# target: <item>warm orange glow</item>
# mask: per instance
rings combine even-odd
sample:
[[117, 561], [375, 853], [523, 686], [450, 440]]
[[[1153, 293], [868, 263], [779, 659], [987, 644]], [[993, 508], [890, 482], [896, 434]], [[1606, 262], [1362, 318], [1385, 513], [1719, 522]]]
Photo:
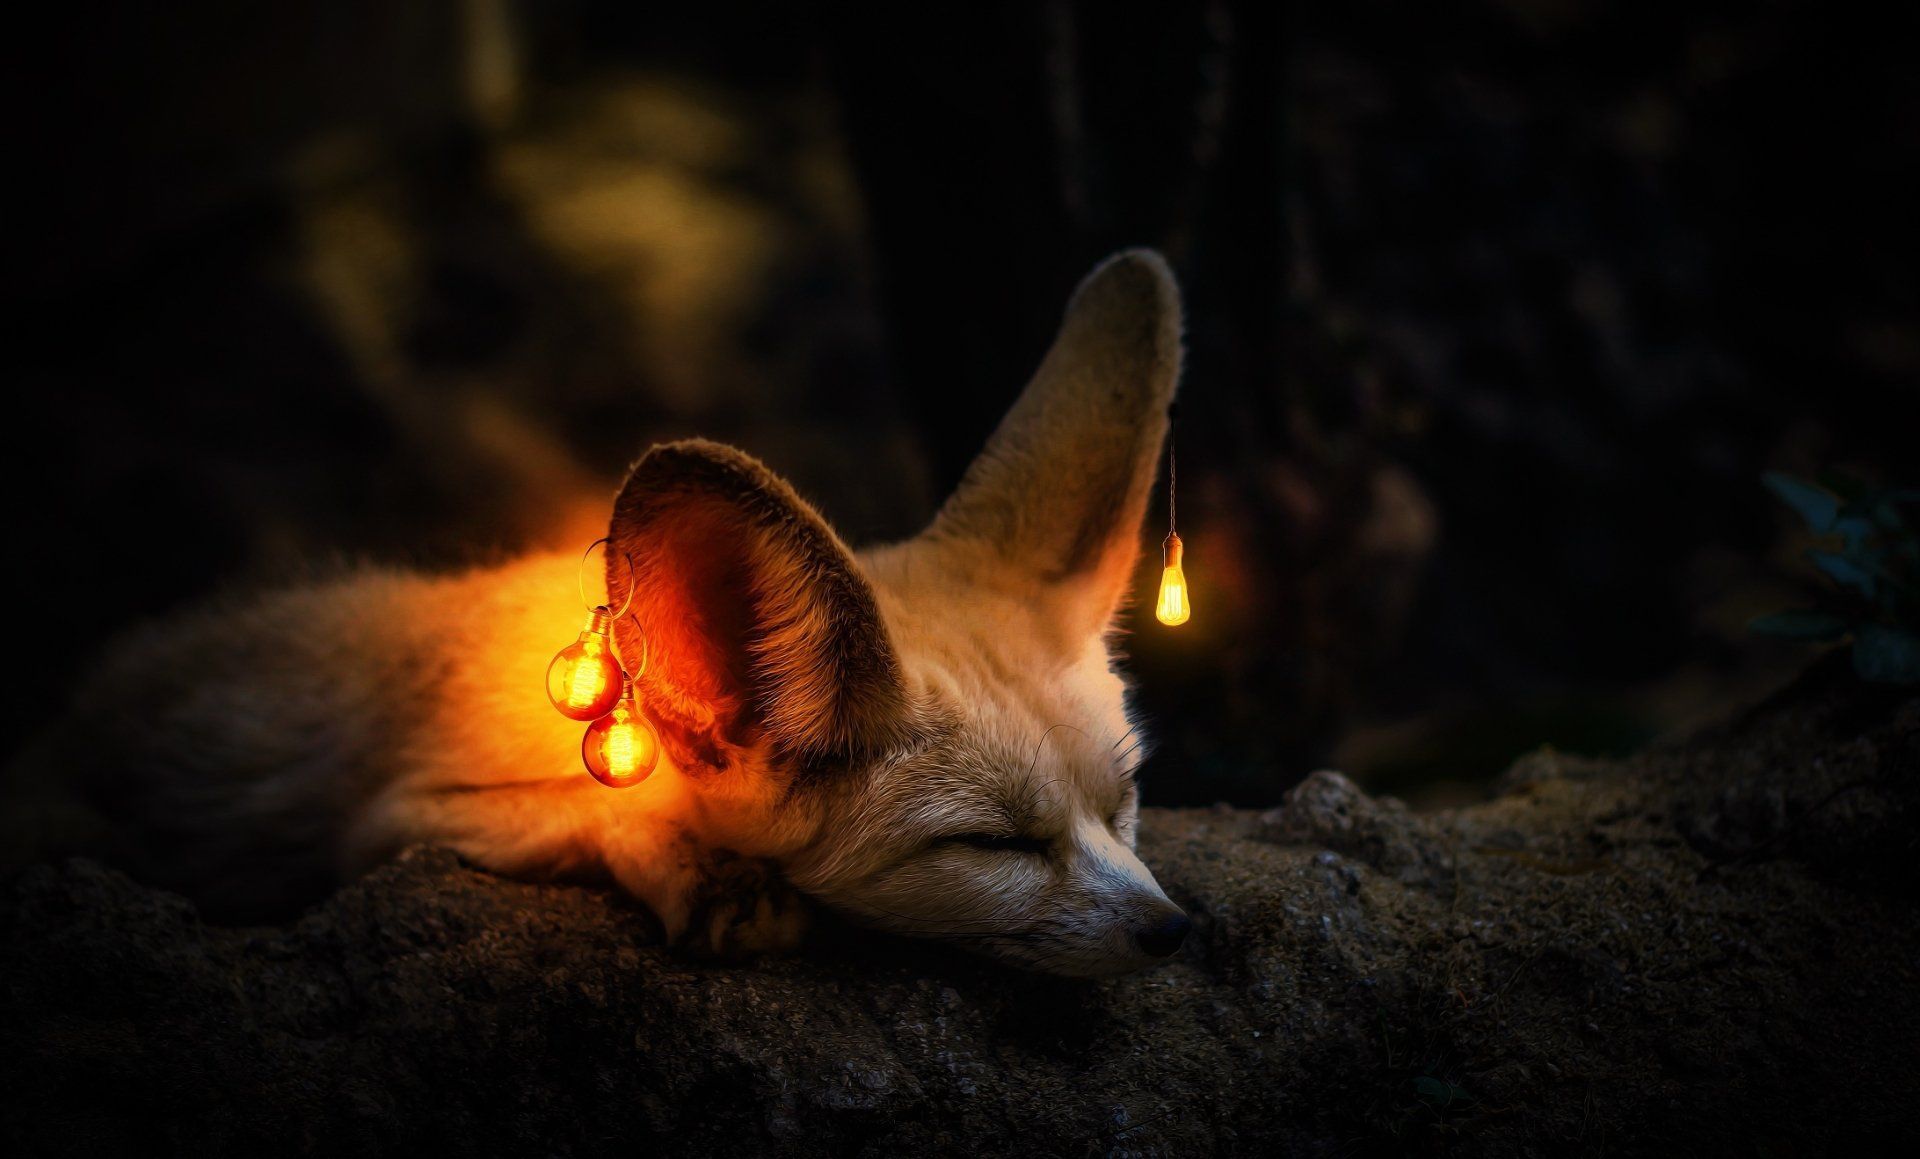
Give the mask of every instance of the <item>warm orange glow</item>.
[[590, 644], [576, 657], [570, 658], [571, 671], [568, 677], [568, 705], [583, 708], [600, 700], [610, 682], [607, 678], [604, 666], [594, 661], [593, 649]]
[[1164, 544], [1165, 564], [1156, 607], [1156, 618], [1167, 626], [1177, 626], [1188, 621], [1191, 613], [1187, 584], [1182, 565], [1183, 543], [1177, 535], [1170, 534]]
[[547, 692], [556, 709], [571, 719], [586, 721], [602, 718], [613, 709], [621, 694], [622, 674], [613, 656], [608, 633], [609, 615], [605, 607], [596, 608], [576, 641], [556, 654], [548, 669]]
[[630, 724], [621, 723], [609, 728], [605, 742], [605, 754], [609, 771], [618, 776], [630, 776], [639, 765], [636, 751], [635, 728]]
[[652, 773], [659, 759], [659, 744], [656, 734], [638, 712], [629, 689], [613, 711], [590, 726], [583, 741], [582, 757], [590, 773], [603, 784], [617, 788], [631, 787], [645, 780]]

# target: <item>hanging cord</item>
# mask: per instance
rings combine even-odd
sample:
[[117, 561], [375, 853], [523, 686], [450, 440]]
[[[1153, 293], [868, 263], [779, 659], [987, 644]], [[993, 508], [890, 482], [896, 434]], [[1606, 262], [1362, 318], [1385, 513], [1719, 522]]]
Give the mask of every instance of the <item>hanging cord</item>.
[[1168, 494], [1169, 536], [1177, 535], [1177, 427], [1178, 403], [1169, 406], [1169, 483]]
[[[616, 663], [630, 682], [639, 680], [646, 672], [650, 659], [650, 647], [638, 618], [631, 610], [638, 585], [632, 554], [623, 553], [627, 564], [628, 588], [625, 598], [618, 613], [611, 611], [608, 605], [592, 605], [586, 594], [584, 570], [595, 549], [604, 545], [611, 552], [611, 538], [603, 537], [592, 542], [582, 555], [576, 570], [576, 585], [582, 604], [591, 612], [606, 610], [613, 621], [629, 617], [637, 630], [641, 630], [642, 656], [638, 671], [630, 671], [621, 658], [617, 637], [610, 633]], [[609, 572], [608, 591], [610, 601], [612, 592], [611, 576]]]
[[[610, 553], [611, 543], [609, 538], [603, 537], [591, 543], [581, 557], [580, 563], [576, 569], [576, 585], [582, 605], [590, 612], [603, 608], [608, 609], [611, 619], [617, 620], [626, 615], [631, 607], [637, 584], [633, 582], [633, 562], [630, 554], [625, 556], [628, 565], [629, 587], [626, 598], [619, 611], [613, 612], [608, 605], [595, 605], [587, 598], [584, 574], [586, 564], [595, 549], [605, 545]], [[612, 589], [609, 585], [609, 599]]]

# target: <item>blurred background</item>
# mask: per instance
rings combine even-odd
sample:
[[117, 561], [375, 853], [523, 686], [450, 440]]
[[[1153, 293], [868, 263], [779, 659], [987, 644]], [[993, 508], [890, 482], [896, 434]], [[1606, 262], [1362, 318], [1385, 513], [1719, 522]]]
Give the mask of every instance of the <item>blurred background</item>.
[[1609, 755], [1755, 699], [1807, 661], [1805, 647], [1750, 639], [1743, 626], [1812, 585], [1790, 517], [1759, 485], [1764, 469], [1913, 483], [1920, 374], [1920, 90], [1911, 17], [1851, 15], [1820, 1], [1478, 0], [1460, 4], [1202, 2], [1151, 6], [1068, 0], [941, 6], [788, 0], [645, 6], [601, 0], [187, 0], [167, 5], [105, 0], [46, 11], [52, 27], [10, 38], [16, 107], [6, 309], [16, 328], [4, 448], [16, 617], [4, 740], [15, 745], [61, 706], [68, 680], [116, 630], [223, 590], [300, 575], [316, 561], [367, 558], [447, 566], [595, 536], [620, 470], [652, 440], [697, 433], [739, 444], [785, 473], [856, 543], [910, 535], [928, 518], [1037, 363], [1076, 279], [1116, 247], [1159, 246], [1185, 283], [1190, 345], [1177, 440], [1194, 621], [1173, 632], [1136, 613], [1129, 661], [1161, 745], [1147, 771], [1149, 803], [1267, 803], [1327, 763], [1423, 804], [1464, 798], [1534, 746]]

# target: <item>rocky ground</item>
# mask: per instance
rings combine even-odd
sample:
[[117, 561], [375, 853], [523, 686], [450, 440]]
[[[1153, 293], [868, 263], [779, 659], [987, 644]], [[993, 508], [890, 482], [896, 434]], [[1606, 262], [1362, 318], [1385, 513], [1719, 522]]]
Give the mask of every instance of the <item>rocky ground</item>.
[[286, 927], [238, 929], [204, 925], [189, 905], [87, 861], [34, 867], [6, 885], [0, 907], [0, 1133], [19, 1153], [389, 1151], [450, 1145], [466, 1152], [741, 1154], [1298, 1154], [1853, 1153], [1920, 1139], [1920, 927], [1916, 926], [1915, 822], [1920, 820], [1920, 698], [1865, 690], [1830, 664], [1733, 723], [1617, 763], [1535, 753], [1511, 769], [1496, 800], [1420, 816], [1328, 772], [1309, 778], [1272, 811], [1147, 810], [1141, 849], [1198, 928], [1184, 956], [1162, 971], [1093, 984], [1019, 975], [941, 950], [830, 928], [804, 956], [741, 967], [695, 965], [655, 947], [647, 916], [604, 892], [503, 882], [434, 849], [416, 850]]

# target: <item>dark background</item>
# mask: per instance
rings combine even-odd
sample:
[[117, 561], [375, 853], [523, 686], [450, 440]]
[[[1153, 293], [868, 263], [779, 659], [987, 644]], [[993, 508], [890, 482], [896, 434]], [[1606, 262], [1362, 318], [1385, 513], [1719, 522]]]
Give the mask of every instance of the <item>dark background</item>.
[[1920, 343], [1920, 94], [1913, 28], [1813, 0], [1689, 4], [1554, 0], [1429, 4], [884, 4], [459, 0], [140, 4], [115, 0], [53, 12], [54, 28], [12, 38], [16, 144], [6, 293], [17, 353], [4, 446], [16, 609], [5, 740], [16, 744], [63, 704], [66, 686], [114, 630], [184, 603], [345, 556], [452, 565], [543, 542], [586, 543], [621, 468], [651, 440], [695, 432], [738, 443], [785, 472], [856, 542], [909, 535], [928, 517], [1036, 364], [1075, 280], [1115, 247], [1161, 247], [1187, 289], [1189, 359], [1177, 434], [1195, 619], [1176, 633], [1137, 616], [1132, 666], [1163, 745], [1149, 770], [1149, 802], [1268, 804], [1310, 768], [1336, 761], [1374, 786], [1433, 802], [1463, 793], [1536, 744], [1610, 754], [1756, 697], [1806, 659], [1799, 647], [1749, 640], [1743, 626], [1811, 583], [1785, 516], [1758, 485], [1763, 469], [1913, 482]]

